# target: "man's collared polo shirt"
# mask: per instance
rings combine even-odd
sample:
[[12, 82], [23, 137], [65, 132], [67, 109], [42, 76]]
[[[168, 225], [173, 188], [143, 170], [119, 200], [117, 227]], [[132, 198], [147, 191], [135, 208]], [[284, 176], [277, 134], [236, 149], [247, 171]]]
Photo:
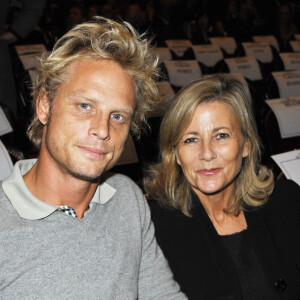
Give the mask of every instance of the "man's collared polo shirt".
[[[3, 181], [2, 186], [5, 193], [20, 217], [30, 220], [35, 220], [44, 218], [48, 216], [58, 209], [59, 209], [59, 206], [52, 205], [42, 201], [33, 196], [27, 187], [23, 179], [23, 177], [33, 166], [37, 160], [35, 159], [25, 160], [19, 161], [15, 164], [14, 169], [11, 175]], [[90, 208], [95, 204], [104, 204], [109, 201], [116, 191], [113, 187], [104, 182], [98, 186], [94, 195], [90, 203]]]

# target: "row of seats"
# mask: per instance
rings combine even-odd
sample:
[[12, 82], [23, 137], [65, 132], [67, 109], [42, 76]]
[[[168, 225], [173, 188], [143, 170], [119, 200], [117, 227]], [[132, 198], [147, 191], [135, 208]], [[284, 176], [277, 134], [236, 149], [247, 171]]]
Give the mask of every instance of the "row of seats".
[[[300, 83], [300, 52], [300, 40], [290, 41], [294, 52], [284, 53], [278, 53], [278, 44], [275, 38], [271, 36], [253, 37], [253, 42], [243, 43], [239, 46], [232, 37], [218, 37], [210, 39], [211, 45], [194, 45], [188, 40], [166, 40], [166, 47], [156, 48], [153, 52], [153, 57], [159, 56], [159, 62], [162, 75], [158, 83], [158, 87], [164, 99], [163, 103], [150, 115], [149, 120], [151, 130], [150, 134], [143, 136], [141, 140], [136, 140], [130, 136], [119, 164], [115, 169], [132, 177], [135, 181], [139, 181], [143, 176], [143, 169], [145, 165], [156, 160], [158, 152], [158, 135], [161, 119], [175, 95], [181, 87], [194, 80], [217, 73], [228, 73], [247, 84], [252, 95], [253, 106], [258, 124], [259, 131], [265, 147], [264, 158], [269, 164], [271, 155], [296, 148], [300, 148], [300, 133], [296, 129], [293, 136], [282, 136], [282, 122], [289, 120], [291, 124], [287, 127], [300, 127], [299, 123], [288, 117], [283, 118], [281, 112], [288, 113], [281, 107], [274, 111], [274, 107], [269, 102], [281, 98], [294, 98], [293, 112], [299, 111]], [[17, 127], [26, 128], [31, 112], [31, 87], [35, 74], [34, 69], [39, 63], [39, 57], [49, 55], [44, 45], [17, 45], [13, 52], [15, 73], [20, 99], [19, 108], [20, 112]], [[30, 148], [25, 150], [25, 157], [35, 157], [38, 152]]]

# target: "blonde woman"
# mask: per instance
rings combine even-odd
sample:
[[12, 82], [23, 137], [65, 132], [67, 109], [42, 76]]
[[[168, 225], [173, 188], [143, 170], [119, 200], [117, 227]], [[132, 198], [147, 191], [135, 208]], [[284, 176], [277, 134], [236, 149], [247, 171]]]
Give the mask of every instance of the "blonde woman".
[[162, 123], [160, 134], [160, 162], [150, 167], [148, 176], [145, 180], [145, 188], [151, 198], [157, 201], [151, 201], [152, 217], [156, 230], [157, 239], [168, 261], [176, 279], [189, 299], [298, 299], [300, 295], [300, 187], [290, 181], [282, 181], [274, 183], [272, 171], [260, 164], [260, 144], [251, 107], [251, 100], [248, 89], [240, 82], [227, 75], [215, 75], [190, 84], [181, 90], [175, 98]]

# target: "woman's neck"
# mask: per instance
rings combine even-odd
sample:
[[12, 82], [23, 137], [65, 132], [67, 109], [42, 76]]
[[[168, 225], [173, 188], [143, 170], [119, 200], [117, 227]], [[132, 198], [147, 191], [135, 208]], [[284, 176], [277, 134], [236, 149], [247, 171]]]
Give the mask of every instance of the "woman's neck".
[[234, 199], [234, 186], [225, 188], [226, 189], [219, 193], [211, 195], [203, 194], [199, 190], [193, 189], [205, 210], [216, 230], [219, 235], [226, 235], [231, 234], [242, 231], [247, 228], [247, 223], [243, 211], [241, 211], [238, 215], [226, 213], [226, 209], [228, 209]]

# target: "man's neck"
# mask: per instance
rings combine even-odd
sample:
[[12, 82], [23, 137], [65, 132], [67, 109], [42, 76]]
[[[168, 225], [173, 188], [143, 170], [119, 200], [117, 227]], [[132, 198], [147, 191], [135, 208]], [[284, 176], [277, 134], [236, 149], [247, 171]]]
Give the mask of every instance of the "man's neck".
[[37, 161], [29, 172], [25, 174], [23, 178], [26, 185], [29, 190], [35, 197], [44, 202], [57, 206], [66, 205], [72, 207], [75, 211], [78, 218], [83, 218], [85, 212], [88, 208], [90, 202], [96, 190], [98, 183], [93, 183], [76, 178], [69, 174], [65, 173], [51, 165], [43, 163], [43, 160], [38, 159]]

